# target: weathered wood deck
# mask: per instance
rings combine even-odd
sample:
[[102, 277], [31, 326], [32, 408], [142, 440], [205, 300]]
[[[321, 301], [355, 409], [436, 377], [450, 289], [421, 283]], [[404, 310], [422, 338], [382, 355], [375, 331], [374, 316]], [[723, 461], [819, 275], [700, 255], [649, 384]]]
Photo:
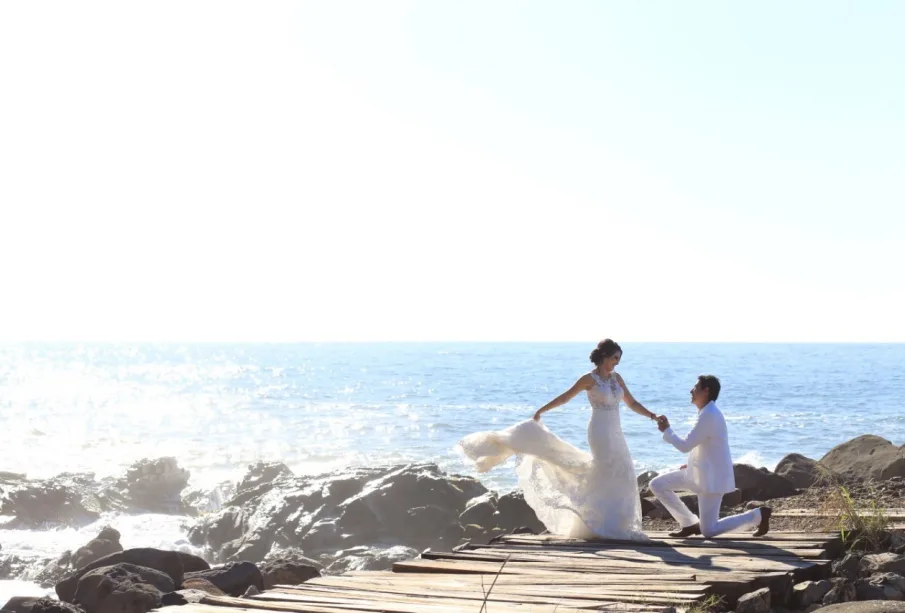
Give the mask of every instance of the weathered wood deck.
[[700, 538], [672, 539], [665, 533], [651, 533], [651, 542], [641, 543], [610, 540], [585, 541], [545, 535], [508, 535], [488, 545], [469, 544], [450, 552], [424, 552], [421, 558], [395, 564], [393, 571], [352, 573], [315, 579], [299, 586], [280, 586], [251, 598], [208, 597], [198, 604], [183, 605], [181, 613], [226, 613], [222, 607], [238, 608], [249, 612], [276, 611], [298, 613], [347, 613], [351, 611], [401, 613], [564, 613], [593, 610], [610, 610], [642, 613], [660, 611], [673, 606], [682, 610], [712, 595], [723, 597], [731, 607], [740, 595], [765, 586], [784, 598], [794, 581], [821, 576], [841, 545], [837, 534], [776, 532], [758, 540], [746, 534], [734, 534], [710, 540]]

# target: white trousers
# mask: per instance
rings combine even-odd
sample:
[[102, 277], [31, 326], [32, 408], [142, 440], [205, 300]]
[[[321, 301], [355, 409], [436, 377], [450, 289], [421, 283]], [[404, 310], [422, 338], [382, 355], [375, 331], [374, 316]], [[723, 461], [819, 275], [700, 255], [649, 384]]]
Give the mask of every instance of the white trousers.
[[659, 475], [650, 482], [650, 489], [683, 529], [698, 523], [704, 537], [708, 538], [722, 534], [739, 530], [746, 527], [756, 527], [762, 520], [760, 509], [753, 509], [744, 513], [719, 519], [719, 514], [723, 493], [697, 493], [697, 497], [700, 517], [696, 517], [680, 499], [676, 491], [694, 491], [696, 486], [687, 479], [685, 469]]

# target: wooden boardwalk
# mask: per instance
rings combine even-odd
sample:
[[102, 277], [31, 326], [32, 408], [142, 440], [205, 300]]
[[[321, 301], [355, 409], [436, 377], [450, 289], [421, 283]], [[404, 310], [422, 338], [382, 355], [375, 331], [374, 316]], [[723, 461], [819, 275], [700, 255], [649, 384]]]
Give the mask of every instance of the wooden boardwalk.
[[223, 607], [239, 608], [254, 613], [273, 611], [300, 613], [347, 613], [351, 611], [401, 613], [571, 613], [601, 610], [650, 613], [674, 607], [681, 610], [716, 594], [732, 607], [740, 595], [765, 586], [782, 598], [796, 581], [823, 576], [841, 546], [837, 534], [774, 532], [759, 540], [742, 533], [709, 540], [699, 538], [673, 539], [663, 532], [650, 534], [652, 541], [643, 543], [609, 540], [586, 541], [543, 535], [508, 535], [488, 545], [468, 544], [450, 552], [424, 552], [419, 559], [396, 563], [392, 571], [351, 573], [314, 579], [298, 586], [280, 586], [251, 598], [208, 597], [198, 604], [183, 605], [181, 613], [229, 613]]

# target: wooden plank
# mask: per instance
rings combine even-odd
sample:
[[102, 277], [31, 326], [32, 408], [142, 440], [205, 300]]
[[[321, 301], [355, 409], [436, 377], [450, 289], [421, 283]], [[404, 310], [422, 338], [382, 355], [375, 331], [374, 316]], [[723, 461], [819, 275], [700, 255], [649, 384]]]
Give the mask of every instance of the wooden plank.
[[636, 552], [642, 555], [653, 556], [666, 555], [689, 557], [697, 557], [717, 555], [726, 556], [740, 555], [754, 557], [768, 557], [779, 558], [796, 557], [804, 559], [820, 559], [826, 557], [827, 553], [826, 549], [801, 549], [729, 547], [711, 546], [683, 547], [648, 547], [641, 549], [633, 549], [620, 545], [605, 545], [594, 547], [560, 547], [537, 545], [525, 545], [508, 544], [500, 546], [492, 547], [475, 545], [466, 547], [459, 551], [466, 552], [498, 551], [530, 553], [530, 552], [553, 556], [591, 555], [603, 555], [610, 552]]
[[400, 602], [427, 602], [437, 604], [455, 604], [455, 600], [469, 600], [534, 604], [557, 604], [579, 608], [603, 606], [606, 602], [630, 602], [642, 604], [690, 604], [704, 597], [702, 592], [692, 594], [681, 592], [660, 592], [633, 590], [556, 590], [550, 588], [533, 590], [522, 587], [516, 590], [500, 589], [496, 584], [491, 591], [489, 581], [483, 590], [477, 585], [468, 590], [428, 589], [414, 593], [410, 590], [385, 588], [378, 590], [339, 589], [321, 586], [295, 590], [272, 590], [252, 597], [253, 600], [290, 600], [304, 602], [328, 602], [321, 599], [373, 599], [379, 601], [393, 600]]
[[[591, 575], [576, 574], [577, 579], [570, 579], [560, 576], [533, 576], [529, 579], [518, 576], [500, 576], [495, 583], [495, 589], [529, 587], [540, 585], [567, 586], [571, 589], [600, 588], [636, 589], [640, 586], [647, 587], [653, 591], [664, 590], [694, 592], [702, 589], [699, 583], [692, 581], [666, 581], [660, 576], [645, 576], [643, 581], [633, 582], [622, 581], [621, 576]], [[365, 577], [355, 577], [337, 576], [316, 578], [305, 582], [306, 586], [317, 585], [343, 587], [374, 586], [376, 590], [386, 586], [397, 588], [414, 589], [444, 587], [457, 588], [489, 584], [484, 575], [469, 575], [461, 574], [445, 576], [434, 574], [420, 575], [424, 579], [410, 580], [406, 578], [418, 575], [398, 572], [391, 580], [369, 580]], [[298, 589], [294, 586], [276, 585], [275, 590]]]
[[503, 552], [496, 554], [491, 549], [486, 552], [476, 553], [465, 551], [454, 553], [426, 552], [421, 555], [423, 559], [437, 560], [502, 561], [508, 559], [510, 564], [515, 563], [567, 570], [593, 570], [597, 572], [645, 572], [653, 566], [660, 566], [671, 571], [680, 566], [696, 570], [703, 568], [717, 568], [729, 570], [755, 570], [759, 571], [780, 570], [791, 571], [800, 568], [811, 566], [821, 560], [803, 560], [795, 557], [779, 558], [764, 558], [740, 556], [715, 556], [700, 558], [672, 558], [664, 559], [658, 556], [643, 557], [641, 553], [629, 551], [626, 555], [608, 554], [596, 556], [554, 558], [543, 554], [527, 554]]
[[[375, 584], [371, 583], [343, 581], [338, 577], [336, 581], [320, 581], [316, 583], [308, 582], [301, 586], [276, 587], [266, 593], [299, 593], [309, 590], [358, 590], [387, 591], [393, 593], [419, 594], [430, 595], [439, 590], [451, 592], [469, 592], [477, 591], [485, 594], [491, 583], [486, 581], [448, 582], [434, 582], [422, 584]], [[546, 584], [524, 585], [502, 584], [498, 581], [493, 583], [493, 590], [509, 593], [524, 591], [542, 590], [546, 593], [560, 589], [566, 590], [570, 593], [591, 595], [604, 592], [620, 592], [637, 593], [641, 587], [653, 593], [664, 593], [696, 596], [702, 594], [706, 589], [699, 584], [693, 583], [634, 585], [604, 584], [579, 586], [575, 585]]]
[[555, 541], [539, 542], [532, 540], [508, 539], [487, 544], [475, 543], [468, 543], [461, 549], [484, 548], [534, 547], [542, 548], [593, 550], [609, 548], [628, 548], [636, 550], [644, 550], [648, 548], [677, 547], [716, 547], [728, 549], [783, 549], [791, 551], [823, 550], [836, 543], [839, 539], [828, 543], [823, 541], [788, 541], [763, 539], [753, 540], [717, 539], [702, 539], [698, 538], [678, 539], [668, 538], [645, 543], [643, 547], [638, 547], [629, 542], [575, 541]]
[[[767, 539], [774, 541], [802, 541], [828, 543], [839, 539], [839, 534], [835, 532], [816, 532], [810, 533], [771, 531], [764, 537], [754, 537], [750, 532], [738, 533], [729, 533], [708, 539], [699, 536], [681, 540], [694, 542], [713, 541], [718, 542], [727, 540], [736, 541], [760, 541]], [[636, 541], [617, 539], [579, 539], [547, 534], [538, 535], [526, 534], [501, 535], [497, 538], [502, 542], [525, 540], [535, 542], [628, 544], [632, 546], [643, 547], [653, 541], [659, 541], [671, 538], [667, 531], [651, 531], [646, 533], [650, 541]]]
[[[824, 517], [828, 518], [837, 517], [842, 514], [842, 510], [837, 511], [817, 509], [777, 509], [773, 511], [773, 517]], [[905, 508], [866, 509], [860, 508], [856, 510], [860, 516], [876, 516], [878, 511], [884, 516], [890, 519], [905, 519]]]
[[[518, 575], [501, 575], [498, 581], [514, 584], [554, 583], [559, 584], [594, 584], [611, 582], [622, 584], [648, 583], [652, 580], [650, 574], [636, 575], [629, 574], [609, 575], [589, 575], [577, 573], [567, 575], [556, 573], [545, 575], [540, 573], [529, 577]], [[464, 574], [453, 574], [446, 576], [439, 576], [435, 573], [404, 573], [361, 571], [352, 571], [340, 575], [316, 578], [307, 583], [339, 578], [370, 582], [379, 582], [391, 581], [395, 584], [410, 582], [414, 584], [421, 583], [435, 583], [441, 581], [460, 582], [481, 581], [481, 577]], [[679, 573], [675, 574], [657, 574], [655, 580], [672, 584], [683, 583], [694, 584], [697, 575], [689, 573]]]
[[[553, 572], [567, 574], [578, 571], [597, 573], [620, 574], [620, 571], [631, 570], [633, 574], [640, 570], [653, 576], [671, 570], [664, 566], [651, 564], [645, 565], [646, 569], [622, 569], [618, 566], [598, 567], [590, 566], [584, 569], [571, 569], [560, 567], [552, 570], [547, 564], [511, 562], [501, 569], [502, 565], [498, 562], [453, 559], [437, 560], [422, 559], [394, 563], [394, 571], [399, 572], [408, 572], [425, 573], [429, 572], [448, 573], [494, 574], [513, 575], [544, 575]], [[706, 581], [708, 577], [717, 576], [723, 578], [733, 575], [746, 578], [738, 580], [750, 581], [757, 577], [758, 573], [774, 572], [773, 570], [738, 569], [695, 569], [699, 581]], [[788, 572], [786, 569], [776, 572]]]

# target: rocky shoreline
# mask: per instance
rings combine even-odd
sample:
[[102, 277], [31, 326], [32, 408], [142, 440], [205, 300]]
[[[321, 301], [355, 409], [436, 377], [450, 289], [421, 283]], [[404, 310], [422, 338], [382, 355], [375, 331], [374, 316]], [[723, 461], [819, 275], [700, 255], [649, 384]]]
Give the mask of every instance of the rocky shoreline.
[[[321, 574], [388, 569], [395, 561], [416, 557], [423, 549], [450, 549], [467, 541], [482, 542], [515, 531], [543, 533], [544, 527], [519, 493], [496, 494], [472, 477], [446, 474], [433, 464], [350, 468], [318, 476], [298, 476], [281, 463], [256, 463], [238, 484], [225, 484], [223, 504], [211, 504], [210, 492], [186, 491], [189, 475], [172, 457], [138, 462], [122, 478], [97, 481], [90, 475], [63, 474], [49, 480], [29, 480], [24, 476], [0, 472], [0, 516], [10, 517], [5, 528], [37, 530], [92, 525], [104, 514], [166, 513], [185, 517], [187, 539], [201, 554], [144, 548], [127, 548], [117, 531], [107, 527], [83, 547], [50, 559], [23, 561], [0, 550], [0, 579], [22, 579], [53, 587], [62, 602], [33, 599], [13, 599], [3, 610], [42, 611], [54, 606], [89, 613], [144, 613], [151, 608], [185, 602], [204, 593], [225, 593], [237, 596], [278, 583], [298, 583]], [[775, 508], [820, 508], [843, 486], [856, 504], [905, 508], [905, 448], [868, 434], [838, 446], [818, 461], [791, 453], [771, 471], [737, 463], [735, 467], [737, 490], [724, 498], [724, 511], [730, 513], [767, 502]], [[886, 599], [905, 600], [905, 589], [898, 591], [899, 580], [885, 575], [905, 576], [904, 568], [857, 554], [858, 571], [854, 577], [850, 560], [821, 597], [800, 609], [831, 603], [830, 590], [840, 593], [837, 602], [884, 594]], [[654, 473], [639, 475], [646, 530], [672, 529], [674, 523], [646, 486]], [[827, 530], [833, 526], [803, 525], [809, 518], [775, 518], [773, 530]], [[902, 557], [904, 542], [889, 540], [888, 555]], [[868, 590], [865, 583], [883, 588]]]

